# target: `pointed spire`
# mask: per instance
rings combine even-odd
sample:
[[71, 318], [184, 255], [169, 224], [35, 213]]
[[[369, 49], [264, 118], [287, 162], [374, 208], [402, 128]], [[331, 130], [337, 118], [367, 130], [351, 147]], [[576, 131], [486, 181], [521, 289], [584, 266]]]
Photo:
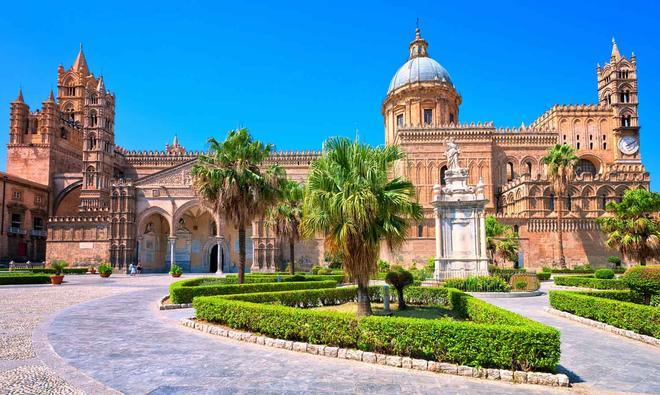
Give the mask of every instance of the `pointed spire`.
[[612, 51], [611, 56], [612, 60], [618, 60], [621, 58], [619, 50], [615, 40], [613, 36], [612, 39]]
[[99, 79], [97, 86], [97, 91], [101, 93], [105, 93], [105, 87], [103, 77], [104, 76], [100, 76]]
[[82, 43], [80, 43], [80, 49], [72, 67], [74, 71], [82, 72], [86, 75], [89, 74], [89, 71], [83, 49]]
[[424, 57], [428, 56], [427, 51], [428, 43], [421, 36], [421, 32], [419, 26], [419, 18], [417, 21], [417, 26], [415, 32], [415, 39], [409, 44], [410, 58], [420, 57]]
[[22, 92], [22, 88], [19, 88], [19, 90], [17, 98], [15, 101], [15, 102], [20, 103], [24, 103], [23, 93]]
[[55, 101], [53, 92], [52, 88], [51, 88], [48, 99], [47, 98], [47, 102], [52, 103], [56, 102]]
[[173, 140], [173, 144], [171, 144], [175, 147], [178, 146], [178, 138], [177, 134], [175, 134]]

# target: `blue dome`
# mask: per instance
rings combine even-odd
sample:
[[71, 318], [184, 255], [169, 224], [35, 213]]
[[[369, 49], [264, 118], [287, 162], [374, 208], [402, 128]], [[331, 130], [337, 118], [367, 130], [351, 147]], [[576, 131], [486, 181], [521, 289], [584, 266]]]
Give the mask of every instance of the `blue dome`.
[[421, 82], [428, 82], [437, 81], [452, 84], [450, 76], [446, 69], [433, 59], [425, 56], [415, 57], [409, 60], [402, 66], [398, 70], [391, 81], [387, 94], [398, 88], [410, 83]]

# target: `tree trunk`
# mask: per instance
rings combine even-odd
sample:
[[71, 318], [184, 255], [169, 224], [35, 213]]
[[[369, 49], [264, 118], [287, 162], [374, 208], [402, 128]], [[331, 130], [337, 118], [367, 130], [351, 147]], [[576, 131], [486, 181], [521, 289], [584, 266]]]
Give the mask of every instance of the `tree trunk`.
[[365, 284], [361, 281], [358, 281], [358, 290], [357, 295], [358, 307], [357, 316], [367, 316], [373, 314], [370, 303], [369, 295], [368, 280]]
[[566, 266], [563, 247], [563, 240], [562, 219], [562, 207], [563, 201], [559, 193], [558, 199], [557, 210], [558, 210], [557, 217], [557, 231], [558, 243], [559, 265], [561, 268], [565, 268]]
[[239, 225], [238, 231], [239, 251], [239, 256], [238, 279], [238, 284], [244, 284], [244, 277], [246, 261], [246, 233], [244, 225]]
[[398, 309], [401, 310], [405, 310], [407, 307], [405, 303], [404, 294], [404, 289], [402, 288], [398, 289], [397, 288], [398, 302]]
[[289, 243], [290, 253], [290, 272], [293, 276], [295, 273], [295, 269], [294, 265], [295, 259], [295, 251], [294, 238], [290, 237]]

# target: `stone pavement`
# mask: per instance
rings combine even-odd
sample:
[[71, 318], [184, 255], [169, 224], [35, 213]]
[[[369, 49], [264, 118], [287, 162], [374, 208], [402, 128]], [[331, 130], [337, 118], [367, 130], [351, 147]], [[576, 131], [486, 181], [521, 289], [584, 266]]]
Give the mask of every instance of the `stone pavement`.
[[561, 358], [559, 372], [567, 374], [576, 389], [593, 390], [597, 391], [604, 390], [623, 392], [660, 393], [660, 349], [647, 344], [620, 336], [545, 312], [542, 308], [549, 305], [547, 292], [555, 287], [551, 282], [543, 282], [541, 289], [545, 294], [537, 297], [521, 298], [481, 298], [491, 303], [559, 329], [561, 333]]
[[[562, 390], [538, 386], [518, 385], [363, 364], [353, 361], [333, 359], [266, 347], [203, 334], [178, 325], [178, 319], [192, 315], [192, 310], [158, 311], [156, 301], [165, 294], [172, 278], [162, 275], [147, 275], [139, 278], [116, 276], [104, 281], [97, 276], [66, 276], [69, 283], [62, 287], [42, 286], [0, 286], [0, 389], [0, 393], [115, 393], [119, 391], [129, 393], [365, 393], [550, 393]], [[544, 313], [541, 308], [548, 301], [540, 297], [525, 299], [492, 300], [496, 305], [512, 304], [508, 308], [561, 328], [563, 344], [562, 367], [575, 378], [585, 379], [582, 389], [601, 393], [606, 390], [660, 392], [657, 367], [658, 351], [647, 346]]]

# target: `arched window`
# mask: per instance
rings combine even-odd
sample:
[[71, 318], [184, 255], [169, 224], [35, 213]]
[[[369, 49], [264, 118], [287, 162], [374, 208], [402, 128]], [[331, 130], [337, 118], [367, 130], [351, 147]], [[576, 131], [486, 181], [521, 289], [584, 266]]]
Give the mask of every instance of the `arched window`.
[[599, 198], [599, 209], [604, 211], [607, 203], [607, 196], [604, 194], [602, 194]]
[[404, 115], [402, 114], [398, 114], [396, 117], [396, 126], [399, 127], [403, 127], [404, 125]]
[[90, 104], [98, 104], [98, 97], [95, 95], [91, 95], [90, 98]]
[[597, 170], [594, 164], [590, 161], [586, 159], [580, 159], [575, 167], [575, 171], [576, 175], [579, 175], [583, 173], [588, 173], [594, 176], [597, 174]]
[[514, 169], [513, 164], [512, 162], [508, 162], [507, 165], [507, 181], [512, 181], [514, 177]]
[[566, 199], [566, 207], [567, 211], [572, 211], [572, 198], [569, 191], [567, 198]]
[[89, 186], [93, 186], [94, 184], [94, 168], [93, 166], [89, 166], [86, 171], [86, 185]]
[[93, 127], [97, 126], [98, 122], [98, 118], [96, 112], [94, 111], [93, 110], [90, 114], [89, 122], [90, 120], [90, 126]]
[[449, 122], [450, 124], [454, 123], [454, 115], [455, 114], [451, 113], [449, 115]]
[[631, 125], [631, 116], [629, 115], [625, 115], [621, 116], [621, 126], [626, 127], [630, 127]]
[[442, 185], [446, 185], [445, 175], [447, 168], [447, 166], [442, 166], [440, 170], [440, 184]]
[[417, 236], [418, 238], [422, 238], [423, 236], [423, 230], [424, 228], [422, 224], [419, 224], [417, 227]]
[[530, 161], [526, 162], [527, 172], [527, 173], [531, 175], [532, 173], [532, 164]]
[[548, 210], [552, 212], [553, 211], [555, 210], [555, 206], [554, 201], [555, 196], [554, 193], [551, 193], [548, 197]]
[[96, 148], [96, 139], [94, 134], [90, 134], [88, 138], [88, 149], [91, 150]]

